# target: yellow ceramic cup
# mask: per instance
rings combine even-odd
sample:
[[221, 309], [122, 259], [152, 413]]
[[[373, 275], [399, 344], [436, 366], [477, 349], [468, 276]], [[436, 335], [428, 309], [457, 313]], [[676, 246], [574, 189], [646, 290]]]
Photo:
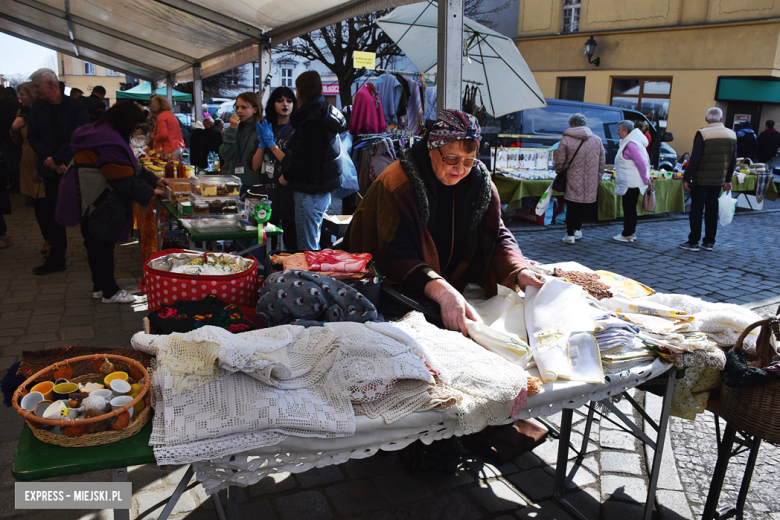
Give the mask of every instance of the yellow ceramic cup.
[[69, 383], [61, 383], [53, 387], [54, 399], [59, 400], [68, 399], [69, 394], [78, 391], [79, 387], [77, 383]]
[[127, 381], [129, 377], [127, 373], [121, 371], [117, 371], [109, 374], [104, 378], [104, 383], [106, 388], [110, 388], [110, 384], [112, 380], [118, 379], [122, 380]]
[[54, 395], [53, 391], [54, 387], [54, 382], [50, 381], [45, 381], [40, 383], [39, 383], [32, 387], [31, 392], [39, 392], [44, 395], [44, 400], [52, 400]]

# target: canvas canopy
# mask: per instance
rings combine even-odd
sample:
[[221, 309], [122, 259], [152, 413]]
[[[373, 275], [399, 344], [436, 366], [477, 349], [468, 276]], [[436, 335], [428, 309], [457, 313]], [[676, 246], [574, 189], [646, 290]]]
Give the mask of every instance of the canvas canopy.
[[160, 81], [171, 75], [173, 83], [193, 81], [193, 66], [200, 65], [203, 78], [258, 59], [260, 44], [276, 45], [311, 31], [355, 16], [412, 3], [417, 0], [243, 0], [239, 2], [229, 0], [122, 0], [0, 0], [0, 32], [149, 81]]
[[[116, 99], [128, 99], [136, 101], [148, 101], [151, 95], [151, 83], [145, 82], [129, 90], [124, 91], [116, 90]], [[174, 101], [179, 102], [187, 102], [192, 101], [192, 95], [173, 90], [172, 92]], [[155, 94], [163, 96], [166, 96], [166, 88], [163, 87], [156, 89]]]

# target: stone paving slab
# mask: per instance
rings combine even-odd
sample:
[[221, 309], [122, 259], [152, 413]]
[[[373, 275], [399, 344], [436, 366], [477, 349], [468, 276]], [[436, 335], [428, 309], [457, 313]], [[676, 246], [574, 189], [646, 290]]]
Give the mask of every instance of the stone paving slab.
[[[552, 438], [535, 449], [499, 467], [471, 454], [455, 475], [410, 475], [401, 468], [397, 453], [381, 452], [373, 457], [301, 474], [281, 474], [266, 478], [239, 493], [239, 518], [260, 518], [264, 520], [333, 519], [349, 520], [468, 519], [526, 518], [567, 520], [571, 518], [550, 500], [558, 443]], [[610, 240], [620, 229], [620, 224], [585, 226], [585, 238], [572, 247], [559, 241], [565, 231], [513, 227], [525, 255], [542, 262], [571, 260], [632, 276], [651, 286], [670, 291], [701, 295], [707, 300], [743, 303], [780, 299], [779, 261], [770, 229], [778, 229], [780, 213], [739, 213], [730, 226], [720, 229], [716, 251], [693, 253], [676, 249], [687, 234], [687, 220], [639, 220], [639, 241], [629, 245]], [[31, 275], [31, 268], [41, 263], [39, 235], [31, 209], [24, 206], [20, 196], [12, 196], [14, 214], [6, 218], [16, 245], [0, 252], [0, 365], [7, 366], [19, 359], [21, 352], [71, 344], [128, 346], [131, 335], [140, 329], [146, 305], [105, 305], [91, 298], [91, 284], [81, 237], [76, 229], [69, 230], [68, 271], [41, 277]], [[594, 423], [588, 455], [576, 474], [567, 497], [588, 519], [632, 519], [641, 515], [641, 489], [646, 483], [648, 456], [604, 420]], [[673, 418], [668, 453], [675, 473], [679, 466], [679, 486], [661, 483], [657, 499], [657, 520], [690, 518], [683, 505], [700, 515], [714, 460], [713, 419], [705, 415], [692, 422]], [[187, 467], [160, 468], [150, 465], [129, 469], [129, 480], [133, 483], [134, 505], [130, 518], [155, 518], [163, 497], [170, 494]], [[0, 517], [51, 520], [50, 512], [13, 510], [13, 479], [9, 471], [21, 425], [19, 417], [0, 408]], [[774, 491], [780, 483], [774, 470], [780, 462], [777, 447], [762, 446], [762, 456], [748, 501], [750, 518], [780, 518]], [[213, 501], [193, 479], [171, 518], [193, 520], [217, 518]], [[124, 288], [137, 294], [137, 281], [141, 274], [138, 244], [117, 248], [116, 276]], [[110, 511], [57, 511], [56, 519], [110, 519]], [[724, 492], [724, 501], [736, 493], [743, 459], [732, 462]], [[110, 472], [102, 471], [57, 480], [90, 482], [110, 480]], [[572, 441], [581, 441], [584, 409], [575, 414]], [[546, 418], [549, 424], [560, 425], [560, 413]], [[622, 401], [617, 407], [636, 416]], [[765, 311], [773, 306], [764, 301]], [[225, 492], [219, 498], [226, 505]]]

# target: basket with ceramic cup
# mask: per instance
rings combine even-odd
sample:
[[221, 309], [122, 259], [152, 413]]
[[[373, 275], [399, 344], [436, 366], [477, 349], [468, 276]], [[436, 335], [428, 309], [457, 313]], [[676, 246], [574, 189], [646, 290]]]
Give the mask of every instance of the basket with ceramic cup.
[[[150, 376], [145, 367], [137, 361], [124, 356], [111, 354], [96, 354], [71, 358], [52, 364], [29, 377], [13, 394], [12, 406], [27, 422], [36, 438], [44, 442], [65, 447], [84, 447], [112, 443], [132, 436], [139, 432], [151, 417], [150, 396]], [[87, 368], [77, 368], [81, 373], [74, 373], [74, 366]], [[91, 360], [91, 364], [75, 362]]]

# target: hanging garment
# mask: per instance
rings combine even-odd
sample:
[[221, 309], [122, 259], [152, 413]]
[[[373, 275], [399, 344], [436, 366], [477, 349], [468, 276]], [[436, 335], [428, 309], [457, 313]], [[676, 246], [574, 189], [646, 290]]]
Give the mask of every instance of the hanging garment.
[[407, 112], [407, 128], [416, 135], [420, 134], [423, 128], [424, 123], [423, 116], [423, 111], [421, 99], [421, 94], [419, 84], [415, 81], [409, 81], [408, 83], [411, 91], [411, 95]]
[[398, 116], [398, 123], [400, 127], [405, 127], [409, 100], [411, 93], [407, 80], [400, 74], [395, 73], [391, 74], [398, 80], [402, 88], [400, 100], [395, 114]]
[[397, 79], [388, 72], [380, 76], [376, 86], [383, 109], [384, 114], [387, 124], [397, 124], [398, 120], [396, 114], [403, 90], [403, 88]]
[[425, 107], [425, 111], [424, 120], [427, 121], [429, 120], [436, 121], [438, 112], [437, 111], [437, 86], [434, 85], [427, 88], [425, 94], [426, 98]]
[[353, 106], [353, 112], [350, 121], [350, 134], [355, 135], [368, 133], [371, 134], [384, 132], [387, 126], [383, 111], [382, 104], [380, 100], [376, 89], [370, 84], [365, 84], [356, 95]]

